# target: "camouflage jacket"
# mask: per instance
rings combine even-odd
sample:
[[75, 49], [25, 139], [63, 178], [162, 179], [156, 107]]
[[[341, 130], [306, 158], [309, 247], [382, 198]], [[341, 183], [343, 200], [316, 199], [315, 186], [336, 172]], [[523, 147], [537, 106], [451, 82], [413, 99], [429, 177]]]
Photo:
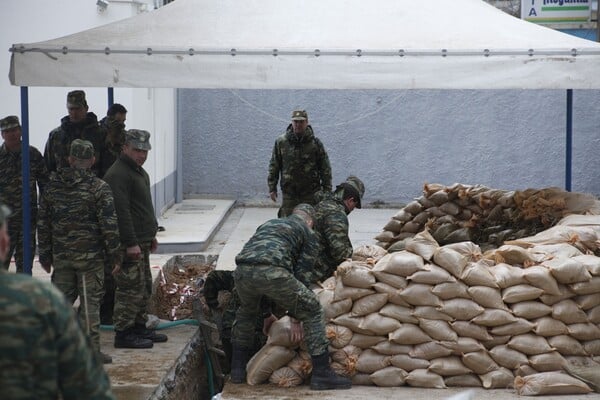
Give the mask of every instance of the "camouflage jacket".
[[317, 237], [298, 215], [292, 215], [287, 217], [269, 220], [257, 228], [256, 232], [249, 240], [235, 259], [237, 265], [243, 264], [248, 265], [270, 265], [288, 270], [300, 281], [307, 286], [310, 284], [313, 268], [319, 249]]
[[48, 171], [53, 172], [60, 168], [69, 167], [67, 158], [69, 154], [71, 142], [75, 139], [82, 139], [90, 141], [94, 146], [96, 161], [92, 168], [92, 170], [96, 176], [102, 177], [105, 171], [101, 170], [102, 164], [102, 157], [106, 151], [105, 144], [106, 133], [100, 127], [95, 113], [88, 112], [85, 120], [75, 124], [71, 122], [68, 116], [62, 117], [60, 126], [51, 131], [45, 146], [44, 157]]
[[73, 400], [77, 399], [100, 400], [108, 400], [115, 399], [111, 391], [109, 379], [102, 365], [93, 353], [91, 344], [80, 328], [77, 318], [72, 307], [66, 303], [64, 295], [50, 283], [42, 282], [27, 275], [10, 273], [0, 269], [0, 381], [2, 385], [2, 398], [15, 400], [56, 399]]
[[40, 204], [38, 224], [39, 257], [41, 264], [52, 263], [57, 259], [72, 260], [108, 259], [112, 264], [119, 262], [120, 252], [120, 244], [117, 217], [112, 193], [108, 184], [95, 176], [90, 170], [70, 168], [63, 168], [57, 172], [52, 173], [50, 182], [42, 196]]
[[[13, 212], [13, 219], [21, 219], [22, 211], [22, 180], [21, 151], [13, 152], [9, 151], [4, 144], [0, 148], [0, 175], [0, 202], [10, 207]], [[38, 201], [36, 182], [41, 192], [48, 181], [48, 173], [41, 154], [35, 147], [29, 146], [30, 170], [29, 184], [30, 192], [30, 202], [32, 210], [36, 210]]]
[[103, 171], [101, 178], [119, 157], [122, 147], [125, 142], [125, 125], [109, 117], [105, 117], [99, 121], [99, 126], [103, 129], [105, 136], [105, 150], [102, 156], [102, 164], [100, 169]]
[[319, 239], [320, 247], [320, 255], [315, 266], [316, 275], [315, 280], [323, 280], [333, 275], [338, 265], [342, 263], [346, 258], [352, 258], [353, 248], [348, 235], [349, 230], [349, 226], [346, 209], [341, 199], [339, 199], [331, 192], [319, 192], [315, 197], [318, 202], [315, 207], [316, 213], [316, 219], [314, 229]]
[[151, 242], [155, 238], [158, 228], [150, 191], [150, 181], [147, 172], [130, 158], [123, 154], [109, 169], [103, 179], [110, 185], [114, 196], [121, 240], [124, 248]]
[[269, 192], [276, 192], [278, 180], [283, 194], [295, 197], [300, 197], [316, 193], [320, 190], [331, 191], [332, 187], [332, 173], [328, 155], [321, 141], [315, 137], [310, 124], [302, 135], [295, 134], [290, 123], [285, 134], [277, 138], [274, 145], [269, 166], [268, 179]]

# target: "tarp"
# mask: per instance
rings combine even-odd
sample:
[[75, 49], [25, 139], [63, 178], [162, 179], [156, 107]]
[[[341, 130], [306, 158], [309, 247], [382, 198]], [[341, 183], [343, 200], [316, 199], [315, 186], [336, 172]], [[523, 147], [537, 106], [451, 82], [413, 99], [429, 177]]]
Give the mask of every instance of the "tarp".
[[218, 88], [256, 89], [532, 89], [577, 89], [600, 88], [600, 44], [568, 35], [515, 18], [480, 0], [225, 0], [177, 0], [154, 11], [61, 38], [35, 43], [13, 45], [10, 74], [11, 84], [22, 86]]

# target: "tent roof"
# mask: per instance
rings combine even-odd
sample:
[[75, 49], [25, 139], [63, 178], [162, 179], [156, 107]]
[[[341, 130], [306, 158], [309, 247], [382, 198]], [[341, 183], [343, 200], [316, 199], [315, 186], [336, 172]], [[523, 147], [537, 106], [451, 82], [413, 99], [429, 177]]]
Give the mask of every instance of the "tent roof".
[[395, 89], [418, 88], [462, 89], [548, 88], [573, 89], [600, 88], [600, 44], [565, 34], [514, 18], [480, 0], [431, 0], [420, 2], [412, 0], [244, 0], [177, 0], [163, 7], [128, 19], [45, 42], [13, 45], [10, 78], [12, 84], [22, 86], [153, 87], [270, 89]]

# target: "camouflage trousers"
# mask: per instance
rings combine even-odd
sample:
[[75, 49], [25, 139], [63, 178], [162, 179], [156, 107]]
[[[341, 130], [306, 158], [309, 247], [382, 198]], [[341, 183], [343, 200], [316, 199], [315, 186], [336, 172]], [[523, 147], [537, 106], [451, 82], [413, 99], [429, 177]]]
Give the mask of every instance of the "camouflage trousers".
[[282, 196], [282, 204], [278, 212], [278, 217], [281, 218], [291, 215], [293, 210], [295, 206], [302, 203], [306, 203], [314, 206], [315, 204], [314, 194], [312, 194], [301, 196], [293, 196], [284, 193]]
[[[80, 302], [79, 311], [79, 318], [84, 331], [88, 334], [96, 351], [100, 350], [100, 337], [99, 330], [100, 320], [99, 307], [104, 291], [103, 282], [104, 284], [103, 260], [91, 259], [93, 260], [75, 261], [57, 261], [53, 264], [54, 268], [51, 278], [52, 283], [63, 293], [70, 304], [73, 304], [78, 297]], [[85, 281], [85, 297], [84, 294], [84, 279]]]
[[[9, 251], [3, 264], [3, 268], [8, 271], [12, 257], [14, 253], [16, 268], [16, 272], [23, 272], [24, 268], [23, 251], [23, 241], [22, 222], [21, 218], [9, 219], [8, 228], [8, 232], [11, 238]], [[32, 223], [30, 232], [29, 265], [32, 265], [35, 254], [36, 246], [36, 227], [35, 222]]]
[[152, 291], [152, 281], [149, 256], [150, 254], [150, 243], [140, 245], [142, 252], [142, 256], [137, 260], [131, 260], [124, 255], [120, 271], [115, 276], [115, 301], [113, 318], [113, 322], [115, 331], [124, 331], [132, 327], [136, 324], [141, 324], [145, 325], [147, 321], [147, 307]]
[[294, 277], [290, 272], [282, 268], [266, 265], [248, 265], [240, 264], [234, 272], [235, 286], [240, 300], [240, 304], [232, 330], [232, 343], [239, 346], [250, 348], [254, 339], [256, 320], [260, 313], [261, 296], [265, 296], [278, 306], [287, 310], [289, 315], [303, 322], [304, 332], [304, 340], [311, 355], [320, 355], [327, 351], [329, 342], [326, 336], [323, 310], [315, 294]]

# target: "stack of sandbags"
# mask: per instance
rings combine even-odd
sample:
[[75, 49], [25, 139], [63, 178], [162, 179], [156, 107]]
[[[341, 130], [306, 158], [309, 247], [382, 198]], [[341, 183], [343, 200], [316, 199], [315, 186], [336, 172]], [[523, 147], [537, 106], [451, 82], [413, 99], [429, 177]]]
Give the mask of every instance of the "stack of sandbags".
[[411, 202], [395, 214], [375, 238], [380, 246], [391, 252], [404, 249], [405, 240], [427, 228], [438, 243], [445, 244], [466, 241], [473, 241], [485, 249], [499, 246], [506, 240], [513, 240], [540, 232], [552, 226], [565, 215], [596, 212], [598, 203], [593, 195], [567, 192], [558, 188], [532, 189], [521, 191], [511, 191], [492, 189], [479, 185], [472, 186], [457, 183], [451, 186], [445, 186], [438, 184], [425, 184], [422, 196]]

